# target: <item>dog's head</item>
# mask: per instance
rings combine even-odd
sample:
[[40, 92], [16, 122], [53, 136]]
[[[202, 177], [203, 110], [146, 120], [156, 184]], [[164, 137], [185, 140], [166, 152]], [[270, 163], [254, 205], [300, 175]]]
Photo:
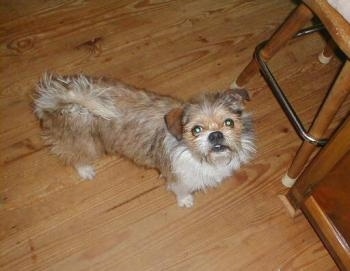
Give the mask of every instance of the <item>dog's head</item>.
[[234, 89], [219, 93], [212, 93], [206, 94], [187, 104], [182, 108], [176, 108], [170, 111], [165, 117], [166, 124], [169, 131], [177, 140], [182, 141], [191, 151], [196, 157], [209, 163], [216, 164], [229, 163], [233, 157], [241, 150], [243, 141], [252, 140], [252, 128], [250, 118], [244, 111], [244, 102], [249, 99], [248, 93], [242, 89]]

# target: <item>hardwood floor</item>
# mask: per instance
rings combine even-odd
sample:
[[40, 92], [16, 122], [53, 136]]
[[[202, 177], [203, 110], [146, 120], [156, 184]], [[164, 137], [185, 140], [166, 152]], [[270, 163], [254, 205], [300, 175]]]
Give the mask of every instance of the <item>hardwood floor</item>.
[[[254, 116], [257, 133], [258, 154], [254, 161], [221, 186], [206, 193], [198, 193], [195, 207], [191, 209], [178, 209], [173, 195], [167, 192], [156, 171], [143, 169], [120, 157], [106, 157], [97, 162], [97, 179], [84, 183], [72, 169], [65, 167], [51, 155], [41, 141], [39, 125], [32, 112], [31, 101], [36, 82], [44, 71], [49, 70], [67, 74], [80, 72], [117, 78], [136, 86], [184, 99], [202, 92], [227, 88], [249, 60], [256, 44], [268, 37], [294, 7], [293, 1], [269, 0], [244, 1], [240, 0], [152, 1], [112, 1], [52, 0], [12, 1], [0, 0], [1, 35], [0, 136], [0, 270], [134, 270], [316, 270], [338, 270], [333, 261], [303, 215], [291, 219], [277, 196], [287, 192], [279, 182], [300, 142], [263, 80], [258, 76], [248, 85], [252, 100], [247, 106]], [[333, 59], [329, 65], [321, 65], [316, 58], [325, 43], [317, 34], [301, 40], [294, 41], [270, 62], [273, 69], [305, 123], [309, 124], [341, 64], [340, 59]], [[339, 118], [349, 109], [348, 100], [339, 114]]]

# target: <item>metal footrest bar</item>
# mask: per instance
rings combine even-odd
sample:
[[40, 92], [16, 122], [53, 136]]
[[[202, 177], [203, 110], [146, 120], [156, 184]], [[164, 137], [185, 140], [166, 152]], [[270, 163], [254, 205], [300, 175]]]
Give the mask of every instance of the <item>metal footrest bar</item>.
[[323, 25], [324, 24], [316, 24], [314, 25], [313, 25], [304, 29], [300, 30], [294, 37], [295, 38], [310, 34], [315, 33], [313, 32], [318, 32], [325, 29]]
[[[257, 61], [259, 65], [260, 70], [262, 74], [270, 86], [273, 93], [283, 110], [293, 126], [298, 135], [304, 140], [312, 144], [319, 146], [323, 146], [327, 143], [327, 139], [317, 139], [307, 133], [307, 132], [295, 111], [292, 106], [289, 102], [284, 93], [269, 68], [266, 62], [261, 58], [260, 52], [264, 46], [268, 41], [264, 41], [256, 47], [255, 51], [254, 56]], [[294, 37], [300, 37], [304, 35], [310, 34], [323, 29], [323, 25], [316, 25], [311, 27], [304, 29], [298, 32]]]

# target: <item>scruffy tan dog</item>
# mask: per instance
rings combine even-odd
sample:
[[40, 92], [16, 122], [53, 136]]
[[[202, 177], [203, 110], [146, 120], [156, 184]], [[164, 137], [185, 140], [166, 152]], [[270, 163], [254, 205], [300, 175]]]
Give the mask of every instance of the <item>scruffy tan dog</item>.
[[255, 151], [253, 128], [250, 116], [244, 111], [243, 102], [249, 97], [244, 90], [228, 90], [224, 92], [205, 94], [190, 102], [184, 103], [173, 98], [158, 95], [151, 92], [137, 89], [119, 82], [103, 79], [96, 79], [82, 75], [72, 76], [64, 76], [45, 74], [39, 84], [35, 101], [35, 112], [41, 122], [46, 143], [51, 146], [51, 151], [63, 159], [65, 163], [74, 166], [83, 179], [94, 179], [95, 173], [92, 162], [104, 154], [120, 153], [138, 164], [151, 168], [156, 168], [167, 181], [169, 189], [176, 194], [178, 205], [182, 207], [191, 207], [193, 203], [193, 192], [220, 185], [222, 180], [230, 176], [244, 163], [250, 160]]

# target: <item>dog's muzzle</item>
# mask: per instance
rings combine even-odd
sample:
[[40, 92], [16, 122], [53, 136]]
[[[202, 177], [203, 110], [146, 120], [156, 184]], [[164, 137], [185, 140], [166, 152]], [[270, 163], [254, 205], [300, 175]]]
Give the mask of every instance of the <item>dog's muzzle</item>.
[[224, 140], [224, 136], [222, 132], [218, 131], [216, 131], [211, 133], [210, 133], [208, 137], [208, 141], [210, 142], [212, 146], [211, 150], [215, 152], [221, 152], [227, 150], [228, 148], [227, 146], [223, 144]]

